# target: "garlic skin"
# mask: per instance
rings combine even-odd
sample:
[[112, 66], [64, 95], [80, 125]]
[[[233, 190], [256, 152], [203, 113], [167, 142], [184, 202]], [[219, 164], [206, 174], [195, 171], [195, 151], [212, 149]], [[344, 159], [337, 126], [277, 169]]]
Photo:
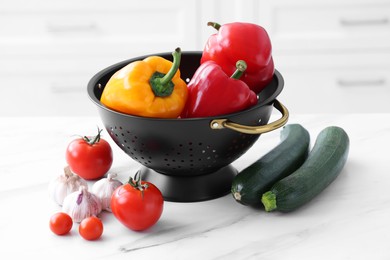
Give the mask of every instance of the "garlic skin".
[[115, 189], [124, 184], [118, 180], [113, 179], [117, 177], [117, 174], [112, 174], [108, 173], [107, 178], [103, 178], [93, 184], [92, 189], [92, 193], [94, 193], [101, 201], [103, 211], [104, 210], [111, 212], [111, 196]]
[[67, 166], [64, 168], [64, 173], [53, 179], [49, 184], [49, 193], [53, 200], [61, 207], [66, 196], [73, 192], [78, 191], [81, 186], [89, 187], [87, 183], [84, 179], [77, 175], [71, 172], [70, 168], [71, 167]]
[[79, 190], [68, 195], [64, 200], [62, 208], [62, 211], [66, 213], [71, 216], [74, 222], [80, 223], [84, 219], [91, 216], [96, 216], [102, 211], [101, 202], [99, 198], [94, 194], [89, 192], [87, 187], [81, 186]]

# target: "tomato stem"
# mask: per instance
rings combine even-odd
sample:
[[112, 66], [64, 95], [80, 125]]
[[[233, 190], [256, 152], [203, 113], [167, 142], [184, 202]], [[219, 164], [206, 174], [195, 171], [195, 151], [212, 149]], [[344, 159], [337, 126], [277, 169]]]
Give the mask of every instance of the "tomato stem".
[[142, 183], [142, 181], [140, 171], [137, 171], [135, 175], [134, 174], [134, 178], [130, 177], [128, 182], [133, 188], [137, 189], [141, 192], [142, 198], [144, 194], [143, 193], [148, 187], [147, 183]]
[[103, 130], [104, 129], [99, 129], [99, 127], [97, 127], [98, 133], [97, 135], [92, 137], [93, 138], [85, 136], [83, 138], [84, 142], [85, 141], [90, 145], [94, 145], [94, 144], [99, 142], [101, 138], [101, 133]]

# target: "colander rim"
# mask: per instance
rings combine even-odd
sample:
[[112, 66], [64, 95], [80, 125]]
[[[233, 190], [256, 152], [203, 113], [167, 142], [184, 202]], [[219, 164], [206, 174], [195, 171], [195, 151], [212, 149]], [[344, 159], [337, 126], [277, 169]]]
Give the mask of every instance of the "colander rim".
[[[248, 109], [233, 113], [207, 117], [183, 118], [160, 118], [144, 117], [132, 115], [120, 112], [109, 108], [103, 105], [100, 101], [95, 95], [94, 90], [98, 82], [101, 78], [114, 70], [116, 71], [128, 64], [130, 62], [136, 60], [141, 60], [149, 56], [157, 56], [170, 55], [170, 52], [161, 52], [153, 54], [144, 55], [121, 61], [111, 65], [103, 69], [94, 75], [89, 81], [87, 85], [87, 91], [88, 95], [92, 102], [100, 108], [112, 113], [125, 117], [142, 120], [165, 121], [190, 121], [209, 120], [213, 120], [219, 118], [226, 118], [238, 116], [241, 114], [254, 110], [267, 105], [271, 105], [276, 99], [283, 89], [284, 85], [284, 80], [280, 72], [275, 68], [273, 77], [277, 80], [277, 87], [275, 91], [268, 97], [264, 100], [249, 108]], [[190, 54], [194, 55], [200, 55], [203, 53], [200, 51], [182, 51], [182, 55]], [[261, 94], [261, 92], [257, 95]]]

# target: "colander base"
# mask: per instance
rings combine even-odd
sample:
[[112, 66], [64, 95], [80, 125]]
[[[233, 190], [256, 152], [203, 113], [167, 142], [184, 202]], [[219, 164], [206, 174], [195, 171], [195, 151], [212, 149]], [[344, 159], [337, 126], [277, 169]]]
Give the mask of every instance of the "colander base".
[[238, 172], [233, 166], [229, 165], [214, 172], [207, 174], [195, 176], [188, 176], [184, 177], [168, 175], [157, 172], [149, 168], [142, 166], [139, 170], [143, 180], [150, 182], [157, 186], [163, 194], [164, 200], [174, 202], [196, 202], [214, 199], [218, 198], [227, 194], [230, 192], [233, 179], [237, 174]]

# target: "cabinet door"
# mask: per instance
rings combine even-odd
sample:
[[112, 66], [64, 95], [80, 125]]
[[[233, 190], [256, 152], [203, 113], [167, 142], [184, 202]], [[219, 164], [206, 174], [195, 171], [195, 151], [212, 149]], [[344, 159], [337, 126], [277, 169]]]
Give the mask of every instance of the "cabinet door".
[[1, 78], [0, 82], [2, 86], [1, 88], [2, 96], [2, 102], [0, 102], [0, 116], [97, 116], [96, 108], [87, 96], [86, 87], [80, 85], [84, 78], [72, 75], [72, 78], [67, 78], [59, 81], [60, 77], [46, 76], [45, 77], [39, 76], [25, 77], [15, 80], [8, 78]]
[[279, 98], [289, 108], [292, 113], [359, 113], [390, 112], [390, 54], [379, 53], [375, 55], [369, 54], [350, 54], [304, 55], [276, 56], [275, 59], [279, 65], [279, 69], [285, 80], [285, 86]]
[[88, 98], [86, 89], [89, 79], [100, 70], [114, 63], [141, 55], [153, 54], [163, 52], [172, 52], [177, 46], [187, 51], [198, 50], [200, 45], [197, 23], [199, 15], [197, 0], [188, 0], [184, 3], [178, 0], [147, 0], [143, 1], [103, 0], [0, 0], [0, 71], [1, 91], [9, 98], [0, 104], [1, 115], [97, 115]]
[[[123, 55], [124, 59], [135, 55], [165, 51], [173, 51], [177, 46], [185, 50], [193, 50], [198, 48], [199, 42], [197, 35], [197, 19], [198, 15], [196, 0], [189, 0], [184, 4], [178, 0], [148, 0], [135, 2], [118, 0], [106, 1], [99, 0], [95, 1], [62, 1], [36, 0], [32, 1], [22, 0], [9, 1], [1, 0], [6, 4], [2, 9], [0, 19], [0, 33], [2, 37], [0, 41], [0, 52], [16, 55], [28, 56], [33, 55], [57, 55], [67, 57], [74, 55], [86, 56], [90, 55], [119, 54]], [[31, 6], [31, 2], [35, 2], [36, 6]]]
[[92, 76], [105, 67], [115, 62], [112, 57], [98, 57], [86, 59], [74, 58], [54, 58], [26, 59], [20, 58], [14, 59], [0, 59], [0, 88], [3, 98], [0, 104], [0, 116], [97, 116], [96, 109], [92, 104], [87, 94], [87, 85]]
[[352, 51], [390, 48], [390, 1], [386, 0], [319, 0], [315, 1], [305, 0], [288, 1], [284, 0], [262, 0], [259, 7], [258, 23], [263, 24], [268, 30], [273, 41], [274, 49], [280, 52], [301, 51], [301, 52], [324, 51]]

